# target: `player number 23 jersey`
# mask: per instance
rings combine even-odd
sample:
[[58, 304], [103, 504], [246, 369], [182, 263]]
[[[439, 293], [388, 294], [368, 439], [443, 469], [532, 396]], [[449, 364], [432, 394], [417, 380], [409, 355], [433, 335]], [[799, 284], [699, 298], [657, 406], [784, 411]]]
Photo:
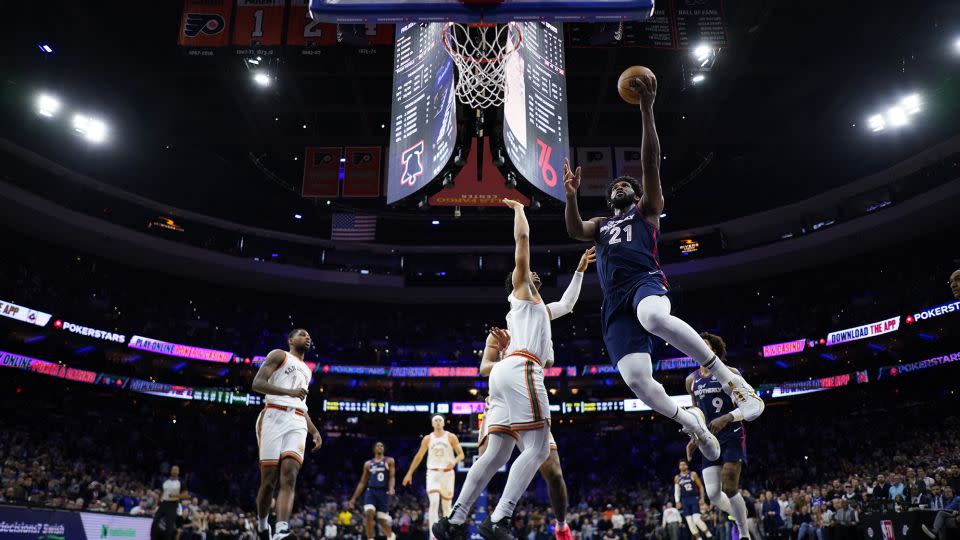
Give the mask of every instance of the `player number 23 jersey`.
[[437, 437], [431, 432], [427, 456], [427, 469], [446, 469], [450, 462], [453, 461], [453, 448], [449, 441], [448, 433], [444, 432], [441, 436]]

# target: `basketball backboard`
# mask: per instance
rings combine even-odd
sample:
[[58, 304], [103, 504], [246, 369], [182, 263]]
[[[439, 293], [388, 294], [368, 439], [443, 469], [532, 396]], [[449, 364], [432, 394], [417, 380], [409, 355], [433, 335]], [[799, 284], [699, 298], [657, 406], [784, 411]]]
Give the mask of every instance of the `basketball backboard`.
[[310, 0], [310, 8], [312, 16], [324, 22], [344, 24], [422, 22], [473, 22], [482, 20], [489, 23], [536, 21], [572, 22], [642, 20], [649, 18], [654, 10], [654, 0], [581, 0], [571, 1], [549, 0], [325, 0]]

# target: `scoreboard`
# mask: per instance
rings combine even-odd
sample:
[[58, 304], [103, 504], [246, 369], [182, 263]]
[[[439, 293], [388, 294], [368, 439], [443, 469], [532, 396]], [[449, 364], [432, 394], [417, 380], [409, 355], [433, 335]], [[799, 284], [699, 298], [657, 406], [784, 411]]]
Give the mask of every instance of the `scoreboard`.
[[395, 37], [396, 47], [394, 58], [394, 89], [391, 114], [390, 141], [387, 171], [387, 203], [391, 204], [414, 194], [423, 188], [442, 171], [452, 155], [457, 135], [455, 96], [453, 91], [454, 73], [453, 61], [440, 44], [440, 35], [445, 25], [441, 23], [397, 25]]
[[519, 173], [537, 189], [558, 200], [564, 200], [562, 161], [569, 156], [569, 143], [566, 86], [563, 43], [563, 25], [546, 22], [528, 22], [518, 24], [522, 35], [522, 43], [516, 52], [505, 58], [505, 90], [503, 135], [508, 157]]

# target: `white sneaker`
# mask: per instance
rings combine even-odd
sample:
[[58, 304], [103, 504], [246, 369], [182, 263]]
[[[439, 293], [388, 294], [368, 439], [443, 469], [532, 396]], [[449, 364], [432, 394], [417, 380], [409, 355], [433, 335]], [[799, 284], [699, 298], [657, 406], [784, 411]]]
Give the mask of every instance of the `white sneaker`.
[[292, 533], [287, 528], [283, 529], [278, 528], [277, 532], [271, 536], [271, 540], [284, 540], [288, 538], [292, 538]]
[[738, 376], [733, 380], [728, 382], [723, 388], [733, 402], [740, 410], [745, 421], [752, 421], [759, 417], [763, 412], [765, 408], [765, 404], [752, 387], [746, 382], [742, 376]]
[[704, 458], [708, 461], [714, 461], [720, 458], [721, 449], [718, 440], [710, 431], [706, 423], [705, 417], [702, 411], [696, 407], [692, 407], [685, 409], [689, 412], [696, 418], [697, 426], [692, 430], [684, 428], [682, 431], [690, 436], [697, 445]]
[[257, 531], [257, 536], [258, 540], [272, 540], [273, 533], [272, 528], [269, 523], [265, 529], [261, 529]]

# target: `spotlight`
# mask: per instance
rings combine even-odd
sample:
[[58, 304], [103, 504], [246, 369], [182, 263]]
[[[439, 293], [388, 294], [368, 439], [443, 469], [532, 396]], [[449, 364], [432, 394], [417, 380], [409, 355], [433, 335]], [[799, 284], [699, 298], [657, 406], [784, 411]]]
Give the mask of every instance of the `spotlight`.
[[250, 64], [255, 65], [259, 65], [260, 62], [259, 59], [247, 59], [247, 62]]
[[345, 157], [341, 157], [340, 159], [340, 163], [344, 163], [346, 162], [346, 158]]
[[268, 87], [271, 83], [271, 79], [266, 73], [260, 72], [256, 72], [253, 77], [254, 82], [258, 85], [262, 87]]
[[293, 216], [295, 220], [300, 220], [302, 219], [302, 215], [298, 213], [297, 213]]
[[440, 221], [438, 220], [432, 220], [431, 224], [435, 226], [439, 225], [440, 223]]
[[900, 105], [905, 111], [908, 114], [915, 114], [921, 111], [921, 102], [919, 94], [914, 93], [907, 96], [902, 99]]
[[37, 113], [42, 116], [47, 117], [52, 117], [56, 115], [61, 108], [61, 102], [56, 98], [47, 94], [40, 94], [37, 96], [36, 103]]
[[907, 124], [908, 122], [906, 111], [902, 107], [898, 106], [894, 106], [889, 109], [886, 116], [889, 120], [891, 125], [895, 127], [899, 127]]
[[702, 62], [709, 59], [713, 51], [709, 46], [705, 44], [701, 44], [696, 47], [693, 52], [694, 57], [699, 61]]
[[954, 43], [954, 51], [958, 54], [960, 54], [960, 38], [957, 38], [955, 42]]
[[95, 143], [103, 142], [107, 136], [107, 127], [104, 121], [81, 114], [75, 114], [72, 120], [73, 129], [77, 132], [85, 137], [89, 141]]
[[868, 127], [874, 132], [878, 132], [884, 130], [886, 126], [886, 122], [882, 114], [875, 114], [868, 119]]
[[691, 81], [695, 84], [699, 84], [705, 80], [705, 76], [702, 74], [698, 74], [693, 77], [692, 77]]
[[54, 52], [53, 51], [52, 47], [47, 44], [43, 43], [42, 44], [38, 44], [38, 48], [43, 52], [46, 54], [50, 54]]

